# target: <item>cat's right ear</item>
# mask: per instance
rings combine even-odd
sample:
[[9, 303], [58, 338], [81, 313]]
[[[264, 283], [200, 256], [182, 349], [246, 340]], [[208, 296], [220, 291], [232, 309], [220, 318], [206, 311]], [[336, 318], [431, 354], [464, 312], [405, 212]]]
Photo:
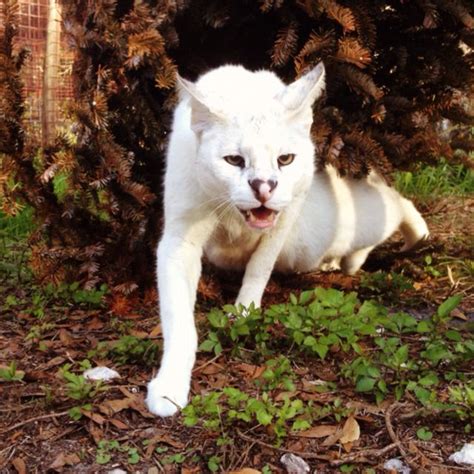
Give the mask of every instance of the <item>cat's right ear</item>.
[[181, 98], [190, 97], [191, 117], [191, 129], [198, 135], [200, 134], [213, 123], [222, 119], [218, 114], [214, 112], [206, 105], [204, 97], [199, 92], [194, 83], [183, 78], [178, 73], [177, 78], [177, 85], [180, 97]]

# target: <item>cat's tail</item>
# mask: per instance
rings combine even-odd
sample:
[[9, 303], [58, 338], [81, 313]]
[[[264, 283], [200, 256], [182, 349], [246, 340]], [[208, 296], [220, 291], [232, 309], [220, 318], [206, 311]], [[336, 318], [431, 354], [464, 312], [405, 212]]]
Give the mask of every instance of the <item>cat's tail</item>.
[[410, 200], [401, 197], [401, 202], [403, 213], [403, 218], [400, 226], [400, 230], [403, 236], [404, 244], [400, 251], [403, 252], [413, 248], [429, 238], [429, 230], [425, 221], [421, 215]]

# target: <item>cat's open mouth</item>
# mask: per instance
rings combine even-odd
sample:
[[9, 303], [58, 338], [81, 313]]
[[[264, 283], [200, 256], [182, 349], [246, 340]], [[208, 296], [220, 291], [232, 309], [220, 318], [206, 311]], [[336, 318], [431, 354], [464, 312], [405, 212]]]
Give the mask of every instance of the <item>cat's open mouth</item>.
[[271, 227], [274, 225], [276, 219], [277, 212], [262, 205], [260, 207], [248, 210], [241, 210], [241, 212], [244, 217], [246, 222], [250, 227], [258, 229], [263, 229]]

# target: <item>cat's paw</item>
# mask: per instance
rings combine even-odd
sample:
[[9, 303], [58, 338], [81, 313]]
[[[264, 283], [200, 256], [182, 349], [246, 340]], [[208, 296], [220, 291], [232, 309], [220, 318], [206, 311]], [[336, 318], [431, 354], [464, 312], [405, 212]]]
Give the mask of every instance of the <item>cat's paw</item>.
[[175, 381], [167, 381], [162, 377], [159, 376], [151, 380], [148, 386], [148, 391], [146, 400], [146, 404], [150, 412], [156, 415], [163, 417], [172, 416], [187, 405], [188, 400], [189, 384], [179, 383]]

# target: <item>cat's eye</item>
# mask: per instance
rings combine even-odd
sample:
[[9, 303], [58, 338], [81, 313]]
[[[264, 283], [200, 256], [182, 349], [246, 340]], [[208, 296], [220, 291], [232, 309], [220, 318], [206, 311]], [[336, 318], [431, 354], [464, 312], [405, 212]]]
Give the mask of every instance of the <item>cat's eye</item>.
[[289, 165], [293, 162], [295, 158], [295, 154], [290, 154], [292, 153], [288, 154], [280, 155], [278, 158], [278, 165], [281, 166], [285, 166]]
[[233, 166], [237, 166], [241, 168], [244, 168], [245, 164], [245, 160], [242, 156], [238, 155], [228, 155], [223, 157], [226, 162]]

